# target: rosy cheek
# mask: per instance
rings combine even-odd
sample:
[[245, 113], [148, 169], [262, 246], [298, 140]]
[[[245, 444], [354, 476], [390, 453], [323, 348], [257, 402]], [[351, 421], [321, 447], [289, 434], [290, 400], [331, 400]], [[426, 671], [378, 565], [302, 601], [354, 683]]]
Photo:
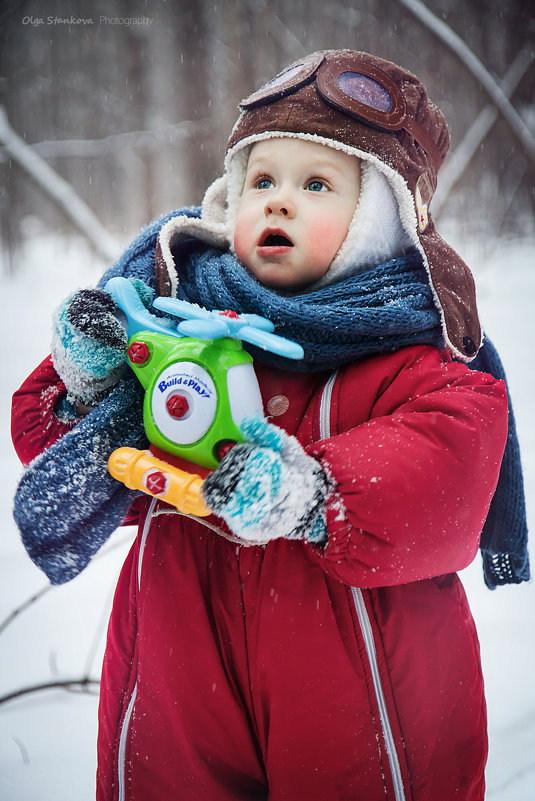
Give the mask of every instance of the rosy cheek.
[[329, 222], [324, 219], [315, 222], [311, 227], [307, 239], [311, 252], [315, 254], [317, 261], [327, 260], [327, 264], [331, 264], [330, 263], [338, 251], [347, 234], [347, 229], [337, 221], [333, 221]]
[[246, 260], [247, 255], [250, 249], [251, 242], [250, 225], [242, 219], [238, 218], [234, 232], [234, 249], [239, 260], [242, 261]]

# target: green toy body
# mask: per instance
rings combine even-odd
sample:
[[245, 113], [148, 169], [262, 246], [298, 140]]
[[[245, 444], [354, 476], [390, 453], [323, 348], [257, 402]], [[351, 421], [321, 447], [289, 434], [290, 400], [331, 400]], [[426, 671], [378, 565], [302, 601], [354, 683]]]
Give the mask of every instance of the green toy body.
[[[262, 400], [251, 357], [242, 347], [242, 340], [261, 348], [291, 359], [301, 359], [304, 353], [301, 346], [274, 333], [274, 325], [268, 320], [255, 314], [238, 314], [233, 311], [209, 310], [175, 298], [157, 297], [152, 305], [168, 317], [157, 317], [146, 309], [133, 284], [125, 278], [115, 277], [108, 281], [105, 288], [115, 300], [129, 337], [127, 360], [145, 390], [143, 415], [145, 428], [151, 446], [190, 464], [212, 470], [216, 468], [229, 447], [244, 440], [239, 426], [244, 417], [263, 413]], [[112, 474], [121, 481], [127, 465], [120, 455], [118, 468]], [[149, 470], [135, 486], [151, 493], [145, 485]], [[179, 323], [169, 317], [182, 318]]]
[[244, 441], [238, 426], [245, 415], [262, 412], [262, 402], [250, 355], [244, 351], [239, 341], [229, 338], [207, 340], [185, 337], [179, 339], [149, 331], [140, 331], [129, 340], [128, 362], [146, 391], [143, 410], [146, 433], [151, 444], [162, 450], [198, 465], [214, 470], [220, 462], [222, 449], [228, 444]]

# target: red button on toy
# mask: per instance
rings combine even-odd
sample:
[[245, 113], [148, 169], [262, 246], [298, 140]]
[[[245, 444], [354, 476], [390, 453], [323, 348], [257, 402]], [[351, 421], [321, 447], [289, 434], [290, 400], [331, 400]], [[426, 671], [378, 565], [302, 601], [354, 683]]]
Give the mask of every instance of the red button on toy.
[[215, 450], [218, 459], [222, 460], [227, 453], [237, 444], [234, 440], [222, 440], [216, 445]]
[[166, 404], [169, 414], [173, 417], [179, 419], [183, 417], [187, 413], [189, 406], [187, 399], [183, 395], [177, 394], [173, 394], [167, 399]]
[[148, 346], [144, 342], [140, 342], [134, 341], [130, 346], [127, 352], [130, 362], [137, 364], [144, 364], [148, 360], [150, 353]]

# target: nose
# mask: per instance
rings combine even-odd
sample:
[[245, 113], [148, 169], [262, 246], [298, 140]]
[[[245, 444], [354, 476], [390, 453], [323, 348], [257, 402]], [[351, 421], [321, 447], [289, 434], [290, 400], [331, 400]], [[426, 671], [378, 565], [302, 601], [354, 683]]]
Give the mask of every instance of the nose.
[[274, 193], [270, 197], [266, 202], [265, 207], [265, 215], [269, 216], [273, 214], [291, 218], [295, 217], [295, 204], [291, 197], [291, 193], [281, 187]]

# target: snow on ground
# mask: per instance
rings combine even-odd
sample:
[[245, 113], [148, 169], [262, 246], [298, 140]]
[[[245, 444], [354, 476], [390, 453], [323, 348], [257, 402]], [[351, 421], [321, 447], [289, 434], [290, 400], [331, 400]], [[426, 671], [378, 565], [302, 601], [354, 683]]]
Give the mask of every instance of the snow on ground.
[[[47, 585], [46, 579], [24, 554], [11, 514], [13, 492], [22, 471], [9, 440], [10, 395], [36, 364], [48, 353], [51, 311], [70, 290], [94, 284], [103, 270], [81, 241], [47, 237], [39, 233], [19, 256], [16, 278], [1, 277], [3, 306], [0, 334], [3, 345], [4, 379], [0, 396], [0, 502], [3, 512], [3, 530], [1, 539], [0, 624], [14, 609]], [[535, 796], [535, 695], [532, 678], [535, 661], [535, 583], [488, 591], [483, 583], [478, 559], [463, 575], [480, 635], [489, 713], [490, 754], [487, 772], [489, 801], [527, 801]], [[69, 585], [49, 590], [0, 633], [0, 695], [33, 684], [63, 678], [98, 677], [103, 652], [106, 620], [117, 575], [134, 533], [129, 529], [115, 534], [104, 555]], [[96, 693], [76, 693], [63, 690], [49, 690], [15, 699], [0, 706], [0, 797], [6, 801], [34, 801], [52, 798], [56, 801], [89, 801], [94, 798], [96, 720], [98, 699]], [[514, 400], [524, 462], [529, 517], [535, 520], [535, 426], [532, 415], [535, 380], [530, 352], [535, 294], [535, 240], [480, 246], [457, 246], [476, 274], [483, 322], [505, 363]]]

